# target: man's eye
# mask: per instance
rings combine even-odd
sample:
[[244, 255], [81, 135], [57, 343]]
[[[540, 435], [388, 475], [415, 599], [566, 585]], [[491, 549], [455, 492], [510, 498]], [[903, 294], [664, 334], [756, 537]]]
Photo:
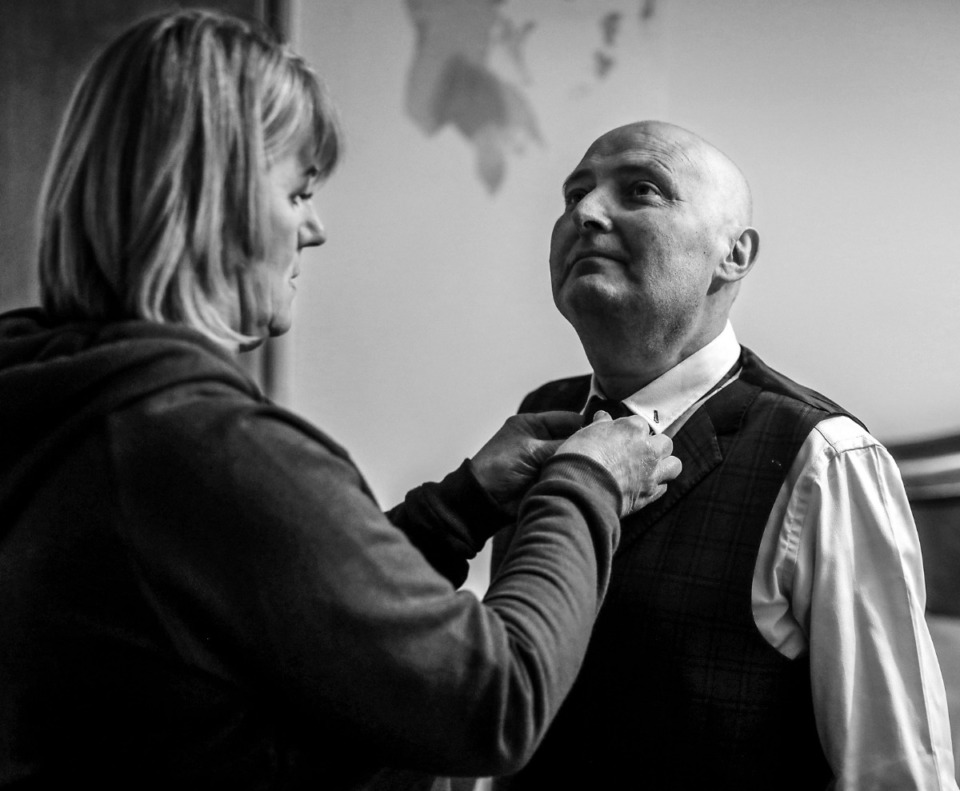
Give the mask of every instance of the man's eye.
[[582, 198], [586, 194], [585, 190], [579, 189], [570, 189], [564, 195], [564, 199], [565, 207], [569, 209], [576, 205]]
[[652, 197], [662, 195], [661, 191], [651, 182], [641, 181], [631, 185], [628, 191], [631, 197], [636, 198]]
[[293, 202], [297, 204], [308, 202], [313, 198], [313, 192], [296, 193], [292, 198]]

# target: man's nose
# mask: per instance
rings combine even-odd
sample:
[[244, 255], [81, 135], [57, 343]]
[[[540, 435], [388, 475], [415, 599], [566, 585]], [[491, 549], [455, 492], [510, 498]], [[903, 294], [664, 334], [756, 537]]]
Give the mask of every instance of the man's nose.
[[322, 245], [326, 240], [326, 234], [322, 223], [314, 207], [310, 205], [308, 211], [308, 216], [300, 228], [299, 233], [299, 244], [300, 248]]
[[574, 208], [573, 216], [578, 230], [582, 233], [593, 231], [605, 232], [611, 230], [612, 225], [609, 214], [607, 198], [602, 190], [593, 189], [581, 198]]

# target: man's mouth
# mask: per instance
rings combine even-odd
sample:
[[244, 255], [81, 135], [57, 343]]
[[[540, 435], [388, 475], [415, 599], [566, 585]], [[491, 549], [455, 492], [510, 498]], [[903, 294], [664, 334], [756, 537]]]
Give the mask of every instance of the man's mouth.
[[625, 257], [618, 251], [607, 250], [596, 248], [591, 248], [575, 252], [571, 257], [570, 269], [577, 268], [600, 268], [610, 263], [621, 264], [625, 263]]

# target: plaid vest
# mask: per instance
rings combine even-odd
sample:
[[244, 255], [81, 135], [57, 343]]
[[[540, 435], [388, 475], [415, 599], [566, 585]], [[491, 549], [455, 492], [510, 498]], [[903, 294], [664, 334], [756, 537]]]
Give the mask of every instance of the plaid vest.
[[[829, 400], [770, 369], [748, 349], [741, 350], [741, 376], [708, 400], [674, 437], [674, 454], [682, 460], [684, 470], [660, 500], [625, 519], [610, 586], [580, 676], [533, 759], [521, 773], [498, 782], [497, 789], [606, 788], [655, 789], [823, 789], [831, 777], [815, 728], [807, 658], [788, 660], [768, 644], [757, 630], [752, 613], [751, 593], [756, 557], [769, 513], [799, 448], [815, 425], [828, 416], [847, 413]], [[547, 384], [527, 397], [520, 410], [581, 409], [589, 389], [589, 376]], [[507, 535], [496, 541], [493, 562], [496, 569]]]

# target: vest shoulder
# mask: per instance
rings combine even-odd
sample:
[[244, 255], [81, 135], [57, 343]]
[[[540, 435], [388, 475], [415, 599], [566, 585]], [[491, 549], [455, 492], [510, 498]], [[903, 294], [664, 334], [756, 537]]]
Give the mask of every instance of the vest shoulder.
[[863, 425], [861, 421], [838, 403], [815, 390], [799, 383], [772, 368], [747, 347], [742, 347], [741, 361], [742, 367], [740, 378], [744, 381], [759, 386], [765, 391], [773, 393], [815, 409], [826, 415], [844, 415]]
[[520, 405], [519, 412], [539, 412], [553, 410], [564, 410], [579, 411], [584, 405], [589, 392], [591, 378], [589, 374], [550, 381], [527, 394]]

